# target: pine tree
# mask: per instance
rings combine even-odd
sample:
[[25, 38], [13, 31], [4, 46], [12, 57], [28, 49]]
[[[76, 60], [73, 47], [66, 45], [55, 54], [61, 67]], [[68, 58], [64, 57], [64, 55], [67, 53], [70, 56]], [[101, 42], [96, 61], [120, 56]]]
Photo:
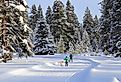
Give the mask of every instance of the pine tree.
[[66, 4], [66, 10], [67, 22], [71, 24], [69, 26], [71, 27], [69, 27], [71, 30], [72, 35], [73, 33], [72, 37], [73, 35], [75, 42], [79, 42], [81, 37], [80, 34], [81, 26], [78, 20], [78, 18], [74, 11], [74, 7], [71, 3], [70, 0], [68, 0]]
[[88, 34], [91, 35], [92, 31], [92, 28], [94, 28], [94, 21], [92, 16], [88, 7], [87, 6], [84, 17], [83, 18], [83, 28], [85, 28]]
[[83, 45], [82, 48], [82, 52], [88, 52], [92, 51], [92, 48], [90, 42], [90, 38], [86, 30], [84, 29], [83, 28], [83, 32], [81, 45]]
[[100, 20], [100, 37], [101, 41], [100, 39], [101, 43], [101, 47], [103, 51], [107, 50], [108, 52], [113, 50], [111, 49], [110, 48], [110, 36], [111, 38], [110, 33], [111, 21], [110, 17], [110, 13], [112, 6], [112, 1], [114, 0], [103, 0], [101, 3], [102, 8], [101, 11], [102, 14]]
[[54, 1], [53, 10], [52, 19], [51, 23], [52, 21], [51, 28], [52, 33], [54, 36], [54, 40], [56, 44], [59, 40], [60, 38], [60, 36], [62, 33], [62, 21], [64, 17], [64, 6], [62, 2], [60, 1], [56, 1], [58, 0]]
[[37, 18], [36, 27], [34, 31], [35, 33], [34, 40], [35, 38], [34, 42], [35, 40], [34, 45], [35, 45], [34, 50], [36, 55], [47, 55], [48, 53], [48, 29], [47, 24], [45, 20], [43, 15], [41, 6], [39, 5], [37, 13]]
[[31, 13], [29, 17], [29, 25], [33, 31], [36, 27], [34, 26], [36, 26], [37, 18], [37, 11], [35, 3], [33, 6], [32, 4], [32, 8]]
[[[76, 42], [75, 39], [75, 28], [74, 21], [75, 21], [74, 17], [75, 13], [74, 12], [74, 8], [72, 4], [71, 6], [71, 2], [68, 0], [66, 4], [66, 11], [67, 23], [68, 27], [67, 25], [67, 32], [66, 33], [68, 34], [68, 38], [70, 38], [69, 43], [68, 41], [69, 44], [68, 45], [70, 49], [68, 50], [72, 50], [72, 48], [76, 48], [75, 47], [74, 43]], [[72, 53], [74, 53], [73, 51]], [[73, 50], [74, 52], [74, 49]]]
[[[94, 34], [93, 35], [94, 29], [94, 21], [92, 16], [88, 7], [87, 8], [85, 12], [85, 14], [83, 18], [83, 27], [87, 32], [89, 36], [90, 40], [89, 38], [90, 41], [89, 41], [91, 44], [91, 46], [95, 45], [94, 44], [93, 38]], [[93, 48], [93, 52], [95, 50], [95, 49], [96, 48], [92, 47]]]
[[[79, 22], [77, 16], [74, 11], [74, 7], [71, 3], [70, 0], [68, 0], [66, 4], [66, 13], [67, 19], [68, 25], [67, 23], [68, 27], [67, 29], [68, 31], [68, 35], [70, 35], [70, 38], [69, 36], [71, 43], [72, 44], [76, 44], [72, 47], [75, 48], [77, 51], [76, 47], [78, 45], [75, 45], [78, 44], [79, 44], [79, 43], [81, 40], [81, 36], [80, 31], [81, 33], [81, 27]], [[71, 46], [69, 47], [72, 48]]]
[[46, 20], [47, 24], [49, 24], [50, 26], [51, 23], [52, 11], [50, 6], [48, 6], [46, 13]]
[[[23, 51], [26, 57], [27, 56], [33, 56], [34, 55], [33, 50], [32, 50], [34, 45], [33, 44], [31, 40], [30, 35], [32, 33], [32, 29], [29, 27], [29, 23], [28, 10], [27, 9], [29, 8], [27, 4], [26, 0], [21, 0], [20, 2], [21, 6], [22, 4], [25, 9], [21, 9], [21, 7], [19, 8], [21, 13], [22, 13], [20, 17], [20, 19], [21, 23], [24, 28], [24, 33], [23, 31], [24, 38], [22, 44], [26, 45], [26, 47], [23, 47]], [[25, 50], [27, 51], [24, 51]]]
[[[51, 31], [53, 36], [54, 36], [54, 41], [57, 47], [59, 44], [58, 43], [60, 40], [60, 36], [62, 36], [64, 43], [64, 44], [66, 48], [67, 51], [69, 48], [68, 45], [68, 40], [69, 42], [68, 36], [69, 36], [67, 32], [68, 32], [67, 29], [68, 27], [65, 14], [64, 9], [64, 5], [60, 0], [56, 0], [55, 2], [54, 0], [54, 4], [52, 8], [53, 8], [52, 17], [50, 28]], [[62, 51], [65, 52], [66, 52], [66, 51]]]
[[[120, 53], [119, 52], [121, 53], [121, 49], [115, 45], [120, 45], [121, 37], [121, 1], [119, 0], [113, 0], [112, 2], [112, 6], [113, 6], [110, 12], [111, 23], [110, 32], [110, 37], [111, 35], [110, 40], [111, 50], [112, 48], [111, 52], [114, 53], [118, 53], [116, 52]], [[116, 56], [120, 55], [121, 57], [121, 54], [119, 54]]]
[[30, 36], [32, 42], [34, 45], [34, 29], [36, 28], [37, 16], [38, 18], [37, 13], [37, 9], [35, 4], [31, 6], [33, 7], [31, 8], [31, 10], [32, 8], [31, 13], [29, 17], [29, 26], [32, 30], [32, 32]]
[[52, 35], [51, 28], [51, 23], [52, 11], [50, 6], [48, 6], [46, 13], [46, 21], [48, 25], [48, 29], [49, 33], [48, 36], [49, 44], [48, 45], [49, 53], [52, 54], [56, 53], [56, 47], [54, 41], [54, 36]]
[[120, 13], [121, 15], [120, 9], [121, 11], [121, 4], [119, 0], [103, 0], [101, 4], [102, 6], [102, 15], [100, 20], [101, 22], [100, 34], [102, 34], [101, 36], [102, 48], [103, 50], [108, 52], [108, 54], [115, 54], [115, 53], [117, 54], [116, 57], [121, 55], [119, 53], [121, 52], [119, 47], [116, 46], [119, 45], [121, 37], [119, 36], [121, 36], [120, 31], [121, 30], [120, 27], [121, 25], [120, 24], [121, 18]]
[[0, 36], [0, 37], [2, 40], [2, 44], [3, 54], [5, 53], [6, 55], [6, 52], [3, 51], [5, 51], [9, 52], [9, 54], [12, 52], [18, 52], [20, 56], [20, 52], [22, 56], [27, 56], [25, 57], [33, 55], [32, 51], [31, 50], [32, 45], [29, 38], [29, 31], [31, 30], [28, 26], [27, 10], [27, 6], [28, 7], [26, 2], [25, 0], [23, 1], [24, 0], [18, 1], [14, 0], [12, 1], [3, 1], [3, 3], [1, 5], [1, 19], [2, 23], [1, 21], [0, 31], [2, 32]]
[[99, 20], [97, 16], [97, 14], [94, 19], [94, 27], [93, 31], [94, 29], [93, 34], [94, 36], [93, 37], [94, 45], [93, 46], [96, 52], [98, 52], [100, 47], [100, 36], [99, 31], [100, 27], [99, 24]]

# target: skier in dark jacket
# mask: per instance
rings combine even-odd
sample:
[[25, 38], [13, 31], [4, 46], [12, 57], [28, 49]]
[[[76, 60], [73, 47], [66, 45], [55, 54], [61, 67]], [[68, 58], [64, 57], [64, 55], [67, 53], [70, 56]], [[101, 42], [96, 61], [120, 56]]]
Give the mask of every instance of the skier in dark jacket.
[[69, 66], [68, 65], [69, 58], [67, 56], [64, 58], [65, 62], [65, 66]]
[[70, 59], [70, 62], [73, 62], [73, 55], [71, 54], [69, 55]]

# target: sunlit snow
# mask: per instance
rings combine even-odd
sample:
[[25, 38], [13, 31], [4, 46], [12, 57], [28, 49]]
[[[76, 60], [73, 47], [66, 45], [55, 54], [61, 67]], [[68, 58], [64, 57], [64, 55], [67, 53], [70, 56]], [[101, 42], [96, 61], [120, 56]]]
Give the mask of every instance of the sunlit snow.
[[15, 58], [7, 63], [0, 63], [0, 82], [51, 82], [49, 81], [56, 82], [120, 82], [121, 78], [121, 70], [120, 72], [121, 66], [121, 60], [110, 57], [111, 58], [104, 56], [80, 56], [78, 55], [74, 56], [74, 62], [70, 62], [68, 67], [65, 67], [63, 62], [63, 66], [60, 66], [59, 61], [63, 61], [63, 58], [66, 56], [64, 55], [57, 55], [53, 56], [36, 56], [32, 58], [27, 59], [23, 58], [24, 59], [19, 59]]

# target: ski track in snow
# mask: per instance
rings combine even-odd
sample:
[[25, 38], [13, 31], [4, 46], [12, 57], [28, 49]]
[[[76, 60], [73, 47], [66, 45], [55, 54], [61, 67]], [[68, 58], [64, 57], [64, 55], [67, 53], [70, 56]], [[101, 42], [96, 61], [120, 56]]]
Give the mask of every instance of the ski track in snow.
[[61, 55], [57, 55], [55, 56], [35, 56], [34, 58], [30, 58], [26, 60], [27, 59], [12, 59], [14, 60], [7, 62], [9, 63], [0, 63], [0, 82], [82, 82], [80, 81], [85, 82], [120, 82], [121, 80], [121, 60], [113, 59], [114, 58], [100, 57], [96, 57], [86, 56], [88, 57], [80, 56], [76, 56], [74, 57], [74, 61], [73, 63], [69, 63], [69, 65], [68, 67], [62, 66], [60, 66], [58, 62], [63, 60], [61, 59], [64, 58], [64, 55], [60, 56]]

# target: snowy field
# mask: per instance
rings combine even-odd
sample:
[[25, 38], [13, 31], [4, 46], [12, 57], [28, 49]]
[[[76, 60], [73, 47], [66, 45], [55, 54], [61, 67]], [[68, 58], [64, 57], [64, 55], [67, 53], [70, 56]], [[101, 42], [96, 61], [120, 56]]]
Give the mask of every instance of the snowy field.
[[11, 61], [10, 61], [7, 63], [0, 63], [0, 82], [121, 82], [121, 59], [119, 58], [116, 59], [114, 58], [102, 56], [77, 56], [79, 55], [74, 56], [74, 61], [73, 63], [69, 63], [69, 65], [68, 67], [62, 66], [61, 67], [59, 62], [62, 61], [65, 56], [66, 55], [56, 55], [54, 56], [36, 56], [32, 58], [28, 58], [27, 61], [25, 58], [21, 59], [18, 59], [16, 58]]

